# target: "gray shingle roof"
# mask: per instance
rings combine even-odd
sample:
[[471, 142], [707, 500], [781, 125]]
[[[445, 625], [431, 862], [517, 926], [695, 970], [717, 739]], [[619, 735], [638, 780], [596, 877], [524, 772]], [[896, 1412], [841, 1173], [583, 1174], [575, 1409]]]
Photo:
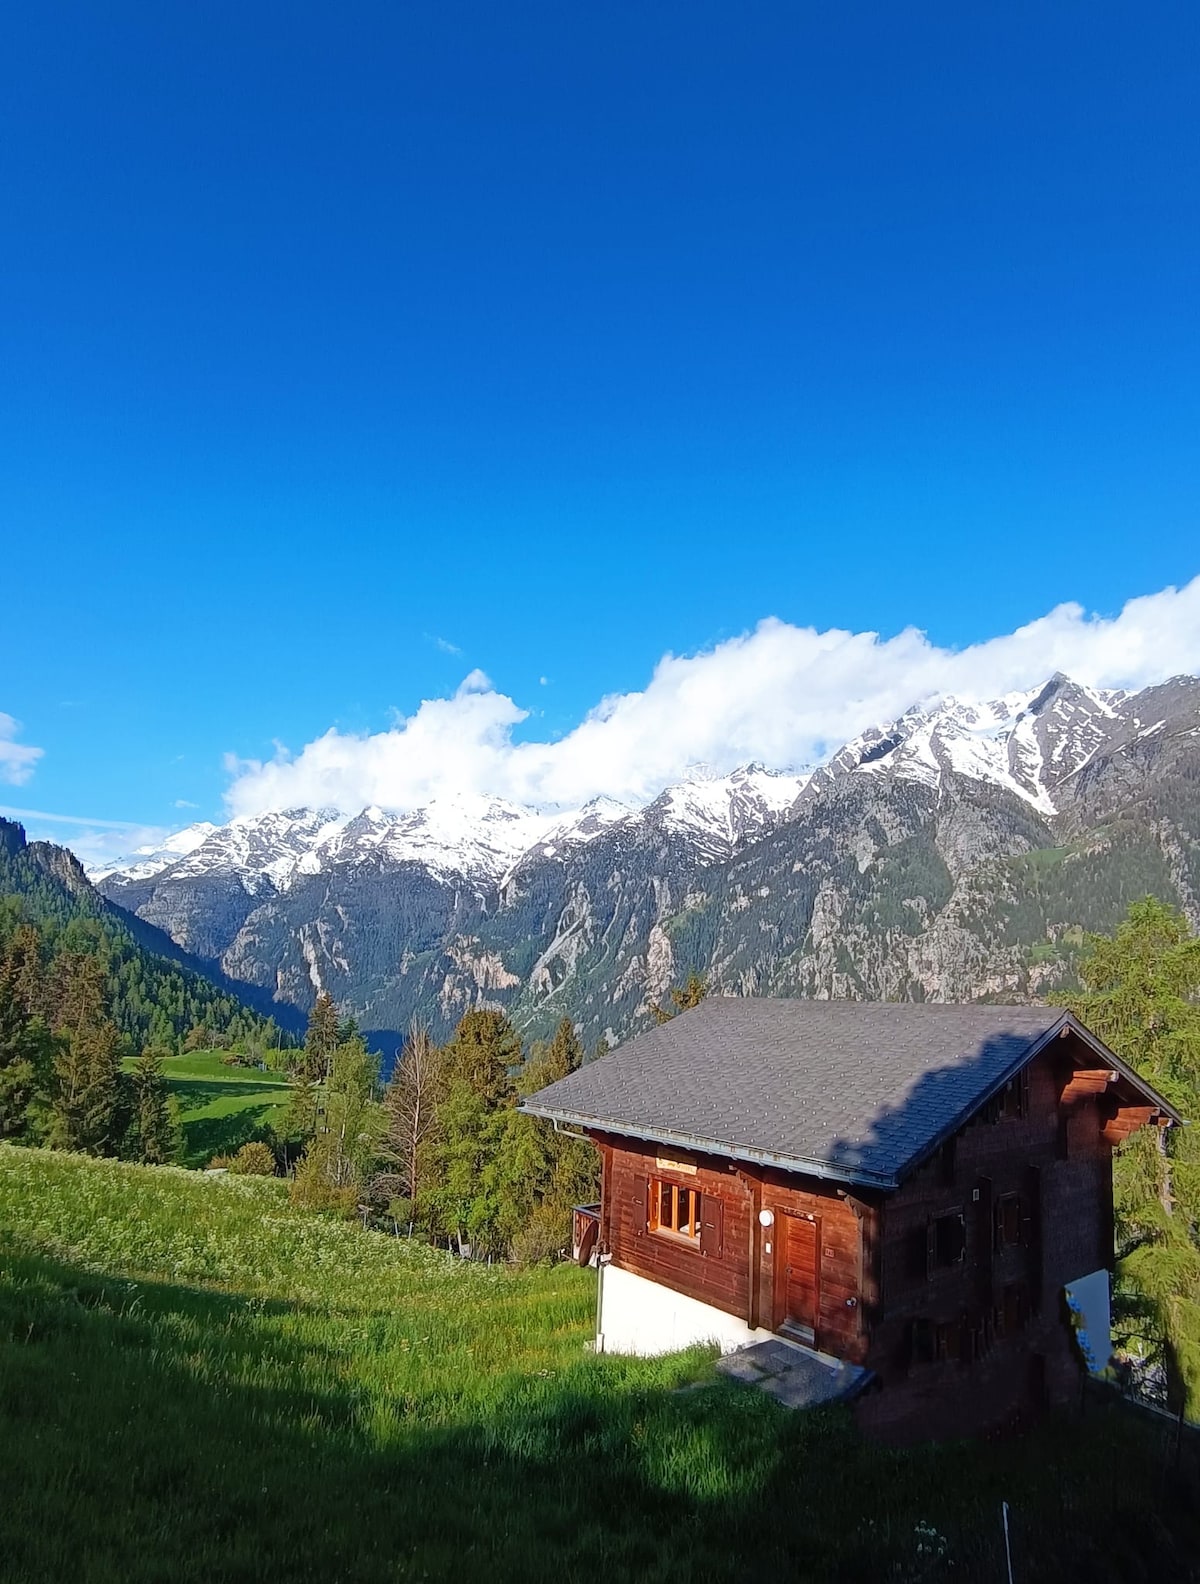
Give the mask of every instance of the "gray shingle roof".
[[1026, 1006], [955, 1005], [711, 997], [701, 1005], [642, 1035], [532, 1096], [523, 1109], [565, 1122], [782, 1166], [854, 1183], [893, 1186], [1021, 1067], [1035, 1049], [1065, 1021], [1077, 1026], [1061, 1009]]

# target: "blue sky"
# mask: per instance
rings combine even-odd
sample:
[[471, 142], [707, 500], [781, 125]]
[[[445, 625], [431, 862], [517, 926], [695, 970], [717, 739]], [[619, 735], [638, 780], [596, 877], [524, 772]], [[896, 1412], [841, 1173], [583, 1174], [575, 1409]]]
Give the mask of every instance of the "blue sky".
[[[1200, 13], [1180, 4], [847, 5], [267, 5], [38, 7], [11, 16], [0, 71], [0, 523], [4, 538], [0, 672], [0, 803], [156, 828], [223, 815], [232, 757], [256, 763], [312, 743], [386, 739], [391, 758], [442, 753], [435, 791], [496, 767], [492, 752], [568, 738], [602, 698], [647, 689], [663, 655], [736, 655], [761, 620], [891, 638], [916, 626], [939, 655], [1002, 638], [1066, 602], [1097, 682], [1200, 664], [1193, 600], [1171, 604], [1161, 651], [1099, 658], [1088, 620], [1198, 574], [1200, 159], [1194, 77]], [[852, 668], [789, 757], [805, 752], [876, 697]], [[675, 746], [721, 759], [759, 741], [723, 693], [717, 723]], [[436, 737], [393, 740], [423, 701], [445, 700]], [[707, 695], [667, 693], [689, 720], [708, 717]], [[903, 687], [899, 651], [865, 645]], [[568, 793], [606, 789], [603, 773], [579, 772]], [[86, 829], [29, 820], [40, 834]], [[756, 660], [734, 686], [753, 693]]]

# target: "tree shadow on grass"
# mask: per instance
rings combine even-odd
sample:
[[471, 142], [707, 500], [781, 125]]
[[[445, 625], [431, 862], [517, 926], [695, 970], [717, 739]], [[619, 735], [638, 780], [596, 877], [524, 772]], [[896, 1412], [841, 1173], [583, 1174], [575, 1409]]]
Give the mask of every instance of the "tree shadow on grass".
[[[1096, 1415], [1085, 1440], [1072, 1425], [1002, 1446], [886, 1451], [861, 1441], [844, 1411], [792, 1415], [729, 1383], [687, 1392], [647, 1386], [645, 1373], [620, 1361], [584, 1358], [557, 1377], [512, 1373], [484, 1380], [439, 1379], [438, 1390], [415, 1393], [388, 1356], [407, 1344], [386, 1333], [387, 1318], [323, 1317], [320, 1310], [162, 1283], [105, 1279], [31, 1253], [0, 1264], [0, 1538], [6, 1579], [114, 1584], [241, 1580], [393, 1581], [398, 1579], [620, 1581], [865, 1580], [1003, 1577], [998, 1501], [1011, 1501], [1021, 1584], [1043, 1579], [1194, 1579], [1199, 1544], [1194, 1467], [1165, 1480], [1158, 1445], [1140, 1423]], [[947, 1559], [916, 1549], [915, 1525], [926, 1521], [947, 1539]]]
[[249, 1100], [257, 1096], [265, 1103], [277, 1104], [286, 1102], [289, 1092], [288, 1086], [264, 1084], [252, 1081], [193, 1079], [170, 1079], [169, 1090], [175, 1096], [183, 1113], [199, 1110], [221, 1101]]

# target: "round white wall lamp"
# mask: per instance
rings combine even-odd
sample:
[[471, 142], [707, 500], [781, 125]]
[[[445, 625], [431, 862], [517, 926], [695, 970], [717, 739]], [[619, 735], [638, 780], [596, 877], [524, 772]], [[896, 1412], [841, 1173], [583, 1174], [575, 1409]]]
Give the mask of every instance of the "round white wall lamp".
[[761, 1225], [765, 1227], [773, 1226], [775, 1218], [772, 1210], [764, 1208], [759, 1211], [758, 1219]]

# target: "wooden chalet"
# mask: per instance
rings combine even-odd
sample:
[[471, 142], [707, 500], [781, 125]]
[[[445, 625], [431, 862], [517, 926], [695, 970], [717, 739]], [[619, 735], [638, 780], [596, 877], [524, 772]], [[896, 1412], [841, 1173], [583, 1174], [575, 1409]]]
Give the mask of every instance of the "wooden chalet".
[[656, 1354], [707, 1340], [727, 1352], [782, 1337], [828, 1363], [858, 1366], [855, 1411], [867, 1428], [899, 1438], [969, 1434], [1078, 1397], [1081, 1368], [1065, 1301], [1067, 1287], [1111, 1268], [1113, 1256], [1112, 1150], [1136, 1128], [1181, 1122], [1174, 1109], [1067, 1012], [1048, 1008], [711, 998], [530, 1097], [524, 1109], [592, 1138], [602, 1157], [602, 1199], [577, 1217], [579, 1252], [599, 1265], [597, 1348], [608, 1351]]

